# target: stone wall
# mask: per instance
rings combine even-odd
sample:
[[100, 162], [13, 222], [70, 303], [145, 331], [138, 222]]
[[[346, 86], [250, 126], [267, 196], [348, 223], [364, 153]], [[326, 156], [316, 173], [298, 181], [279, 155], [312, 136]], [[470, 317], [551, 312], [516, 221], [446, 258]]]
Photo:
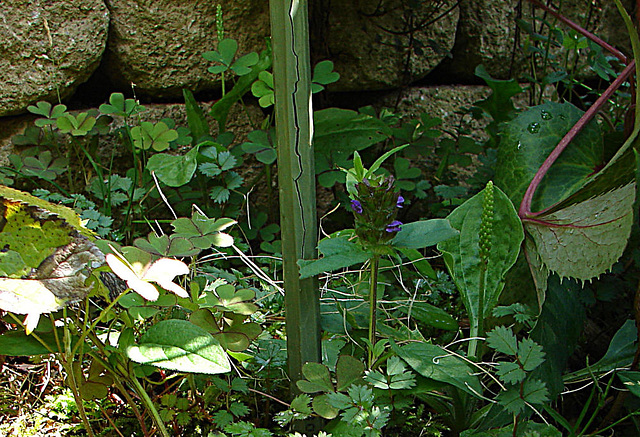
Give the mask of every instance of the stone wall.
[[[182, 88], [188, 88], [201, 98], [216, 98], [220, 89], [219, 77], [208, 72], [209, 63], [201, 54], [216, 47], [216, 2], [198, 0], [38, 0], [32, 1], [10, 0], [0, 8], [0, 142], [5, 143], [23, 123], [13, 117], [27, 112], [26, 108], [40, 100], [55, 102], [60, 98], [78, 106], [99, 106], [114, 90], [132, 96], [132, 89], [146, 103], [180, 103]], [[456, 102], [456, 85], [476, 85], [482, 83], [474, 75], [475, 67], [482, 63], [493, 77], [504, 79], [524, 73], [522, 44], [524, 36], [517, 28], [516, 19], [550, 18], [524, 0], [433, 0], [420, 2], [404, 0], [311, 0], [310, 5], [310, 27], [313, 60], [331, 59], [341, 76], [340, 81], [329, 86], [329, 93], [391, 91], [402, 88], [446, 86], [446, 95]], [[270, 32], [267, 0], [222, 0], [225, 36], [238, 40], [240, 54], [263, 50]], [[564, 0], [563, 5], [568, 16], [604, 38], [625, 46], [626, 33], [612, 1], [603, 0]], [[422, 112], [423, 99], [410, 99], [415, 108], [404, 108], [403, 112]], [[409, 90], [408, 95], [434, 96], [438, 91]], [[460, 91], [466, 102], [470, 88], [464, 86]]]

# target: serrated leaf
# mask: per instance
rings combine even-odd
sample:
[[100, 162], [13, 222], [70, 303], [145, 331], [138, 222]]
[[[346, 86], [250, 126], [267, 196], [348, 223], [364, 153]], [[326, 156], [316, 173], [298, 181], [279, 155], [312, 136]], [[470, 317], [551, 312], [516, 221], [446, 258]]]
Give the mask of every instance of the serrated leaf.
[[523, 397], [525, 401], [531, 404], [542, 404], [548, 401], [548, 391], [544, 382], [537, 380], [533, 379], [529, 379], [524, 382], [523, 389]]
[[541, 346], [531, 339], [529, 338], [524, 338], [519, 342], [518, 347], [517, 357], [525, 371], [530, 372], [542, 364], [545, 359], [545, 354]]
[[497, 395], [496, 399], [500, 405], [501, 405], [508, 411], [512, 414], [517, 415], [524, 411], [526, 405], [523, 399], [521, 398], [519, 389], [516, 387], [512, 387], [506, 391], [502, 391]]
[[310, 406], [311, 401], [311, 397], [306, 394], [300, 394], [294, 398], [291, 402], [291, 407], [294, 411], [305, 414], [311, 414], [312, 410]]
[[522, 382], [527, 376], [526, 372], [522, 369], [518, 363], [510, 362], [500, 362], [498, 364], [496, 373], [502, 381], [508, 384], [516, 384]]
[[569, 277], [586, 281], [598, 276], [608, 270], [618, 260], [627, 244], [633, 221], [633, 205], [635, 198], [635, 183], [624, 186], [553, 212], [537, 215], [534, 220], [524, 220], [525, 228], [532, 240], [534, 250], [546, 268], [562, 277]]
[[504, 326], [498, 326], [487, 334], [487, 342], [490, 347], [501, 353], [511, 356], [516, 356], [518, 351], [518, 346], [517, 339], [512, 330]]

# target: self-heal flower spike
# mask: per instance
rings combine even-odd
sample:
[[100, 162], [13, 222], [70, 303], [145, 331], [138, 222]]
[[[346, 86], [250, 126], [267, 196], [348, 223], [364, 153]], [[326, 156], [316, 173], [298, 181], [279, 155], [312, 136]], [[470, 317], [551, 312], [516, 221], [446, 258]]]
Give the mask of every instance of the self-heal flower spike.
[[400, 227], [402, 224], [403, 223], [397, 220], [395, 220], [386, 226], [386, 232], [392, 233], [394, 232], [398, 232], [402, 229]]
[[351, 210], [357, 214], [362, 214], [363, 210], [362, 206], [359, 200], [354, 199], [352, 200], [351, 201]]

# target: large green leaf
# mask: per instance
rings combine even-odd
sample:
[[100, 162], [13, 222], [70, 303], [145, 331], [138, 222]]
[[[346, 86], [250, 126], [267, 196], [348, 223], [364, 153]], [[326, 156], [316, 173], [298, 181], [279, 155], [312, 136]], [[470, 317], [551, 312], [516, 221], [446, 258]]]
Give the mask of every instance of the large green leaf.
[[178, 371], [195, 373], [216, 374], [229, 372], [231, 368], [227, 355], [217, 340], [204, 329], [184, 320], [171, 319], [159, 322], [151, 327], [141, 338], [138, 344], [130, 345], [126, 351], [128, 357], [135, 362]]
[[452, 385], [470, 394], [475, 395], [482, 392], [482, 388], [478, 379], [476, 370], [474, 369], [462, 359], [453, 355], [446, 350], [438, 346], [426, 343], [412, 343], [402, 346], [398, 346], [394, 343], [392, 346], [394, 351], [418, 373], [427, 378]]
[[326, 238], [320, 241], [318, 245], [318, 250], [325, 256], [316, 260], [297, 260], [300, 267], [300, 277], [305, 278], [336, 270], [366, 261], [373, 256], [370, 252], [365, 251], [360, 245], [349, 241], [349, 237], [345, 236]]
[[392, 241], [392, 246], [413, 249], [418, 249], [434, 245], [442, 241], [453, 237], [459, 233], [455, 228], [454, 230], [446, 219], [431, 219], [433, 220], [418, 221], [401, 225], [401, 229], [396, 235]]
[[[496, 185], [505, 191], [515, 205], [519, 205], [526, 190], [538, 169], [564, 136], [584, 113], [570, 103], [546, 102], [548, 103], [530, 108], [505, 125], [500, 142], [496, 172]], [[541, 210], [554, 204], [576, 191], [602, 165], [603, 155], [602, 135], [596, 122], [591, 122], [576, 137], [549, 170], [535, 194], [532, 206], [533, 211]]]
[[[488, 254], [487, 268], [484, 283], [484, 291], [482, 291], [482, 263], [479, 245], [481, 221], [485, 189], [454, 210], [448, 217], [451, 226], [460, 231], [459, 235], [438, 244], [438, 249], [444, 253], [444, 260], [461, 294], [472, 325], [477, 326], [479, 319], [489, 317], [498, 300], [504, 284], [504, 277], [516, 261], [524, 235], [521, 223], [511, 202], [501, 190], [494, 186], [493, 226], [490, 233], [491, 249]], [[484, 293], [483, 306], [483, 314], [479, 314], [481, 294]]]

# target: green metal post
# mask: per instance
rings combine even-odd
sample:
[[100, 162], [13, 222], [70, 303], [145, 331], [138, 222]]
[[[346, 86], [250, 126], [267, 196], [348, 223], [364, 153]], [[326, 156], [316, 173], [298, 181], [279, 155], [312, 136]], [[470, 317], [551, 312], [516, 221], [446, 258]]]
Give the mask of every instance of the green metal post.
[[277, 139], [279, 195], [285, 292], [287, 342], [289, 375], [295, 392], [295, 382], [302, 378], [301, 368], [305, 362], [321, 362], [319, 301], [319, 292], [316, 278], [300, 280], [297, 260], [316, 258], [317, 226], [315, 191], [315, 174], [312, 143], [313, 129], [311, 98], [307, 0], [271, 0], [270, 5], [275, 96], [276, 134]]

